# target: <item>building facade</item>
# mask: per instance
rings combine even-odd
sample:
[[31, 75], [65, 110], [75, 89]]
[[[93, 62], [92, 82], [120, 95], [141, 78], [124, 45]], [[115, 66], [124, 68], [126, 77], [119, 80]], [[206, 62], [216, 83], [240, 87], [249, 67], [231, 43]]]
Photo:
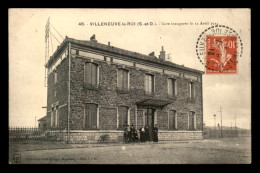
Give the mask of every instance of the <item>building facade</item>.
[[81, 41], [66, 37], [65, 39], [50, 58], [46, 64], [48, 71], [47, 114], [46, 119], [47, 127], [51, 129], [57, 127], [66, 129], [68, 133], [67, 140], [72, 143], [89, 143], [98, 141], [102, 135], [109, 135], [109, 140], [114, 142], [123, 140], [123, 129], [128, 125], [133, 125], [138, 129], [143, 125], [148, 125], [150, 130], [156, 124], [159, 130], [159, 140], [173, 140], [202, 139], [203, 121], [202, 78], [203, 71], [201, 71], [181, 66], [165, 60], [165, 51], [162, 49], [158, 58], [153, 53], [146, 55], [117, 48], [109, 45], [98, 43], [93, 35], [89, 41]]

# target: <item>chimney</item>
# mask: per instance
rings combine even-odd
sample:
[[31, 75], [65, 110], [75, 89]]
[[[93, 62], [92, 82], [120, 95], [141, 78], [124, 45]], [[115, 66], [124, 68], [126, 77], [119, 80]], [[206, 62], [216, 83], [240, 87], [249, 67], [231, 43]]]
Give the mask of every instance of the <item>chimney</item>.
[[95, 34], [93, 34], [90, 39], [90, 41], [97, 42], [96, 37], [95, 39]]
[[110, 46], [110, 42], [108, 42], [108, 46]]
[[152, 51], [149, 55], [149, 56], [153, 56], [154, 58], [155, 54], [154, 51], [153, 53]]
[[163, 47], [162, 45], [162, 50], [160, 52], [159, 59], [164, 60], [165, 60], [165, 52], [163, 48]]

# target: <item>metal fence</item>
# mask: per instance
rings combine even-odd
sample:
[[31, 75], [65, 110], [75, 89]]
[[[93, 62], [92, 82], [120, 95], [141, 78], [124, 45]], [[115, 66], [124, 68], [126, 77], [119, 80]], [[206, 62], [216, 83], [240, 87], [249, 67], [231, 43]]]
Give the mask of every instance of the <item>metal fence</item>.
[[23, 144], [30, 143], [39, 143], [44, 141], [49, 142], [60, 142], [65, 140], [65, 130], [60, 128], [56, 128], [48, 129], [48, 130], [43, 128], [25, 127], [9, 127], [9, 143], [19, 143]]
[[204, 139], [215, 138], [230, 138], [239, 137], [239, 131], [234, 129], [228, 129], [222, 130], [222, 134], [221, 136], [221, 131], [220, 129], [216, 129], [206, 128], [208, 129], [204, 129], [203, 134]]

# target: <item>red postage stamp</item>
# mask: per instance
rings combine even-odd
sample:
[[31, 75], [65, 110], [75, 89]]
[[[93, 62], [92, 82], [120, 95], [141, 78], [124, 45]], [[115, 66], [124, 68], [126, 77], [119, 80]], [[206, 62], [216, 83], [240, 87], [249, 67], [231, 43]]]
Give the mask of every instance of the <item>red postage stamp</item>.
[[206, 29], [202, 32], [197, 40], [196, 45], [196, 53], [199, 60], [205, 67], [205, 74], [238, 74], [238, 66], [239, 58], [242, 58], [243, 44], [241, 38], [235, 30], [227, 26], [223, 25], [215, 25], [217, 26], [212, 26]]
[[212, 36], [208, 35], [206, 39], [206, 66], [207, 66], [206, 70], [206, 74], [210, 74], [225, 73], [233, 74], [237, 73], [237, 37], [235, 36]]

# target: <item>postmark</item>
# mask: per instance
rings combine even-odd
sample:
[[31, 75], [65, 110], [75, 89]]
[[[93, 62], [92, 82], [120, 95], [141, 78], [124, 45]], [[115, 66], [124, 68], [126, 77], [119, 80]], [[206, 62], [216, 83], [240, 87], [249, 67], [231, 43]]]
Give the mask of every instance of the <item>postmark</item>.
[[227, 26], [223, 25], [215, 25], [217, 26], [212, 26], [203, 31], [200, 35], [196, 43], [196, 53], [199, 60], [205, 67], [206, 74], [238, 74], [238, 64], [239, 60], [242, 56], [243, 44], [240, 37], [237, 32], [233, 29]]

